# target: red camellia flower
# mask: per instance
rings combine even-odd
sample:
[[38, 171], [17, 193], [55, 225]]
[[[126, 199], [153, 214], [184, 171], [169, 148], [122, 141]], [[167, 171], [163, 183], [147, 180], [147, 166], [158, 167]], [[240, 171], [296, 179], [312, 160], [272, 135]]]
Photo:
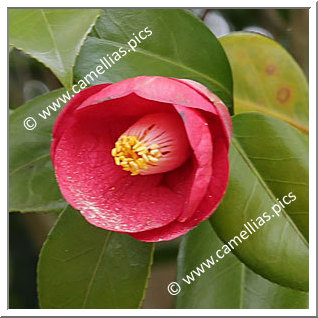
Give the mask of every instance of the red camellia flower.
[[51, 154], [58, 182], [62, 193], [71, 206], [80, 211], [88, 222], [98, 227], [118, 232], [127, 233], [138, 240], [151, 242], [172, 239], [185, 233], [210, 216], [219, 204], [226, 190], [229, 176], [229, 164], [228, 153], [232, 131], [231, 120], [227, 109], [221, 100], [202, 85], [193, 81], [151, 76], [143, 76], [126, 80], [113, 84], [104, 84], [90, 87], [75, 95], [58, 117], [54, 126]]

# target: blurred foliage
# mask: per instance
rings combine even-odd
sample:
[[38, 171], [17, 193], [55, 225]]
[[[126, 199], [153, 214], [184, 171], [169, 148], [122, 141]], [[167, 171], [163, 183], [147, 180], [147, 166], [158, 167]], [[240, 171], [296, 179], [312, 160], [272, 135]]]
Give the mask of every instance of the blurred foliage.
[[274, 14], [284, 21], [286, 24], [290, 18], [290, 9], [280, 9], [276, 10], [266, 9], [237, 9], [238, 10], [225, 9], [219, 10], [230, 23], [238, 30], [240, 30], [248, 26], [253, 25], [263, 26], [266, 27], [263, 22], [264, 11], [276, 12]]
[[[56, 89], [62, 86], [61, 85], [56, 77], [52, 73], [49, 69], [48, 69], [42, 64], [20, 51], [13, 49], [10, 54], [9, 65], [9, 105], [11, 109], [14, 109], [28, 101], [25, 95], [25, 87], [29, 84], [27, 82], [37, 80], [40, 84], [37, 90], [41, 90], [42, 94]], [[33, 91], [33, 97], [37, 96], [36, 95], [36, 86]], [[44, 85], [47, 89], [41, 89]]]

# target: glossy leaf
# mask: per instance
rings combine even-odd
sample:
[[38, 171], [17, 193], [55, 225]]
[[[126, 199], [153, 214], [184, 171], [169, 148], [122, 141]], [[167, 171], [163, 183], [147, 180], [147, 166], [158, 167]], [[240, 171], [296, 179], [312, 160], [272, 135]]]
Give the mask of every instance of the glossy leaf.
[[[185, 308], [198, 309], [202, 308], [221, 309], [285, 309], [308, 308], [308, 294], [304, 292], [280, 286], [269, 281], [256, 274], [239, 261], [232, 253], [226, 255], [220, 260], [216, 255], [217, 250], [221, 248], [224, 244], [218, 237], [209, 222], [205, 222], [190, 232], [183, 239], [180, 248], [178, 257], [177, 276], [176, 280], [180, 285], [182, 290], [176, 297], [176, 308], [180, 309]], [[207, 258], [211, 260], [210, 255], [216, 264], [207, 269], [203, 264], [204, 273], [199, 277], [194, 274], [195, 281], [189, 285], [181, 279], [183, 278], [187, 279], [187, 275], [191, 275], [192, 270], [197, 271], [197, 267], [201, 268], [201, 263], [206, 261]]]
[[[63, 88], [35, 98], [12, 112], [9, 121], [9, 205], [10, 211], [31, 212], [58, 212], [65, 207], [66, 204], [59, 190], [55, 177], [50, 155], [50, 149], [52, 134], [52, 127], [58, 112], [51, 111], [51, 116], [45, 120], [37, 115], [66, 91]], [[24, 119], [31, 116], [37, 121], [37, 125], [34, 130], [30, 131], [24, 127]]]
[[[235, 236], [239, 235], [242, 230], [247, 230], [244, 226], [248, 221], [253, 226], [251, 219], [259, 225], [259, 229], [235, 248], [232, 252], [251, 269], [269, 280], [288, 287], [308, 291], [308, 234], [308, 138], [297, 130], [282, 121], [257, 113], [245, 113], [233, 117], [234, 135], [230, 152], [230, 159], [231, 165], [229, 186], [220, 206], [210, 219], [216, 232], [224, 242], [228, 242]], [[276, 215], [272, 209], [273, 204], [278, 204], [276, 197], [280, 200], [291, 192], [297, 197], [292, 203], [290, 197], [285, 200], [290, 203]], [[268, 213], [271, 219], [264, 222], [264, 211]], [[263, 215], [263, 221], [257, 218]]]
[[234, 137], [263, 180], [276, 198], [280, 198], [292, 191], [298, 198], [291, 204], [286, 206], [286, 211], [306, 239], [309, 240], [309, 150], [308, 137], [300, 133], [296, 130], [283, 122], [255, 113], [251, 113], [237, 116], [233, 118], [234, 132]]
[[309, 104], [308, 97], [308, 85], [305, 77], [301, 69], [292, 57], [280, 44], [269, 38], [256, 34], [251, 33], [237, 32], [226, 36], [220, 39], [222, 45], [225, 50], [230, 62], [233, 74], [234, 88], [234, 95], [235, 113], [240, 113], [248, 111], [259, 111], [285, 121], [293, 125], [302, 131], [308, 133]]
[[9, 40], [10, 44], [35, 58], [52, 70], [52, 71], [66, 88], [71, 88], [73, 77], [73, 67], [81, 46], [100, 13], [100, 9], [9, 9]]
[[[187, 78], [198, 81], [205, 85], [225, 102], [230, 109], [232, 105], [232, 81], [230, 68], [223, 49], [216, 38], [202, 22], [188, 11], [177, 9], [113, 9], [104, 11], [96, 24], [92, 33], [87, 39], [79, 55], [74, 72], [77, 81], [94, 71], [89, 79], [92, 85], [99, 83], [120, 81], [127, 78], [143, 75], [154, 75], [179, 78]], [[137, 45], [134, 52], [128, 44], [130, 40], [135, 41]], [[95, 70], [98, 64], [105, 72], [99, 75]], [[112, 66], [106, 70], [102, 63], [107, 63], [106, 59]], [[118, 55], [113, 52], [122, 52], [127, 51]], [[138, 43], [135, 37], [136, 35], [140, 43]], [[111, 58], [115, 64], [111, 64]], [[147, 33], [144, 31], [148, 26]]]
[[94, 309], [111, 308], [139, 308], [143, 299], [152, 261], [154, 244], [137, 241], [128, 235], [108, 231], [92, 226], [83, 218], [79, 212], [69, 207], [60, 216], [43, 247], [40, 256], [38, 267], [38, 288], [40, 308], [61, 308], [66, 309], [71, 308], [75, 309], [88, 308]]

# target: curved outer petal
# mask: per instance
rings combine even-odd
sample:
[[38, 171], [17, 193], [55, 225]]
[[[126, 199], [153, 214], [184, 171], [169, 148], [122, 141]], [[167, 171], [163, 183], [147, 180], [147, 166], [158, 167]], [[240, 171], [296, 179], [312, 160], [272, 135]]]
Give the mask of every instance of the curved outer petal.
[[96, 93], [102, 89], [112, 84], [101, 84], [95, 86], [89, 87], [82, 91], [76, 94], [67, 104], [60, 113], [56, 120], [54, 124], [53, 131], [53, 139], [51, 147], [51, 157], [54, 164], [54, 155], [56, 146], [58, 143], [61, 136], [66, 128], [74, 122], [74, 110], [90, 96]]
[[217, 115], [216, 109], [212, 106], [210, 101], [206, 96], [202, 96], [202, 94], [185, 83], [176, 80], [172, 78], [168, 78], [153, 76], [142, 76], [134, 78], [128, 79], [108, 86], [98, 92], [85, 100], [78, 108], [79, 109], [109, 100], [126, 96], [132, 93], [134, 93], [143, 98], [154, 101], [201, 109]]
[[193, 150], [195, 161], [195, 167], [192, 179], [188, 186], [189, 190], [186, 195], [184, 208], [182, 214], [178, 217], [178, 221], [183, 222], [187, 220], [194, 212], [198, 207], [207, 190], [211, 178], [212, 170], [212, 145], [211, 134], [209, 129], [207, 120], [196, 110], [184, 106], [174, 105], [176, 109], [182, 117], [186, 130], [190, 144]]
[[232, 123], [230, 115], [228, 109], [220, 98], [211, 92], [203, 85], [202, 84], [192, 80], [186, 79], [179, 79], [177, 80], [187, 84], [191, 87], [196, 89], [197, 91], [201, 93], [211, 101], [215, 107], [218, 115], [223, 125], [223, 128], [228, 137], [228, 145], [229, 147], [233, 131], [232, 127]]

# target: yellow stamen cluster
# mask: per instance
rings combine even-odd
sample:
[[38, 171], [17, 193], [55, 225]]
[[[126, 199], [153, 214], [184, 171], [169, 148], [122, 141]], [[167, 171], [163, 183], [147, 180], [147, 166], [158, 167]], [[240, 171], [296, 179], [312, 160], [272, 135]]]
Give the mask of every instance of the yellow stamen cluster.
[[146, 170], [152, 165], [156, 164], [159, 160], [162, 155], [159, 149], [160, 148], [158, 144], [152, 144], [148, 146], [143, 142], [138, 140], [137, 136], [128, 136], [123, 135], [119, 139], [115, 144], [115, 148], [112, 149], [111, 153], [114, 158], [116, 166], [122, 166], [123, 170], [131, 172], [131, 175], [137, 175], [141, 173], [141, 170]]

